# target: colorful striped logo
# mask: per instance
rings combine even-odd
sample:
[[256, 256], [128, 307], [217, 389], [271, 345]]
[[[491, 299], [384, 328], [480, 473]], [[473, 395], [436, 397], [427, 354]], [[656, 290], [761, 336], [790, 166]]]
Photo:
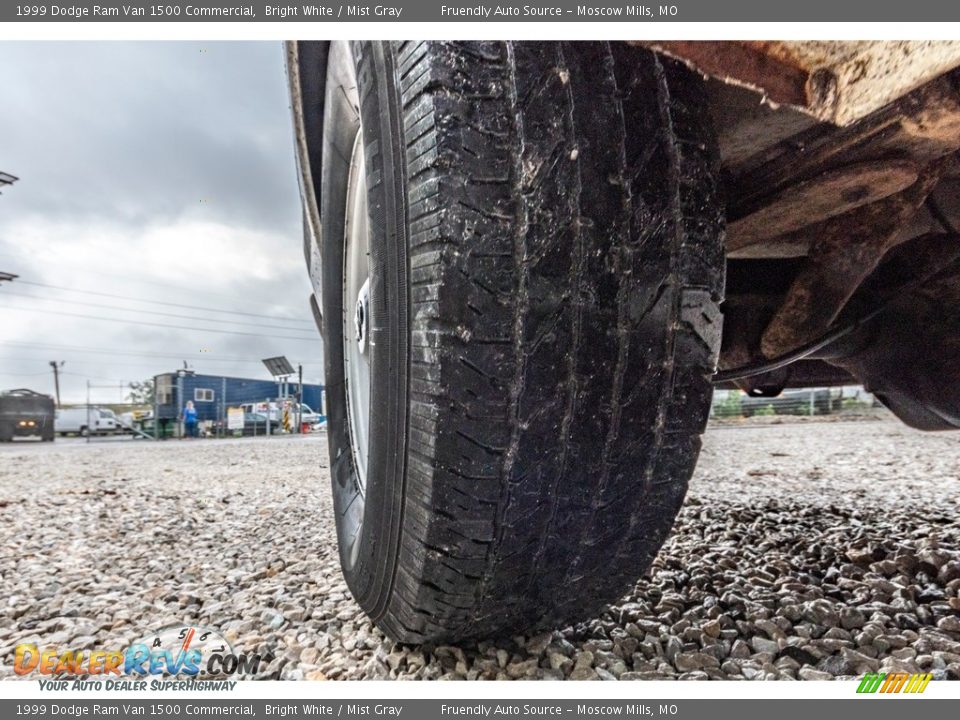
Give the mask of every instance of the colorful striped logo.
[[869, 673], [865, 674], [856, 692], [869, 694], [876, 693], [923, 693], [932, 678], [932, 673], [917, 673], [913, 674], [901, 672], [902, 673]]

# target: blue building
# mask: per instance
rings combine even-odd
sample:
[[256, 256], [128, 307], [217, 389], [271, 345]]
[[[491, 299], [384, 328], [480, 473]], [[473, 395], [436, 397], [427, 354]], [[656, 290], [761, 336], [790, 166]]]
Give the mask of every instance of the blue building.
[[[226, 409], [250, 403], [257, 403], [280, 398], [283, 391], [280, 383], [274, 380], [261, 380], [196, 374], [191, 371], [181, 370], [155, 376], [157, 417], [161, 420], [177, 420], [188, 400], [193, 402], [200, 421], [220, 421], [226, 417]], [[323, 386], [303, 383], [301, 401], [320, 415], [324, 415]], [[299, 390], [298, 382], [286, 383], [286, 396], [294, 400]]]

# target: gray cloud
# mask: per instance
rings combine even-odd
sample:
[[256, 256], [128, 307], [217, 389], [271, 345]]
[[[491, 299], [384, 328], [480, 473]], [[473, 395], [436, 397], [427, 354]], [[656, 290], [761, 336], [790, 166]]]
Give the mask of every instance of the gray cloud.
[[[177, 359], [149, 355], [181, 355], [200, 371], [262, 376], [257, 358], [286, 353], [293, 362], [307, 362], [306, 377], [320, 379], [320, 347], [306, 303], [309, 287], [302, 264], [300, 214], [281, 44], [277, 43], [0, 43], [0, 65], [3, 69], [5, 109], [0, 115], [0, 169], [22, 178], [0, 197], [0, 269], [20, 273], [22, 282], [0, 287], [0, 388], [27, 386], [48, 392], [52, 387], [46, 359], [66, 359], [65, 397], [80, 400], [88, 377], [101, 384], [139, 379], [181, 365]], [[148, 299], [297, 319], [293, 322], [174, 308], [39, 287], [28, 281]], [[244, 335], [158, 327], [146, 323], [210, 328], [257, 334]], [[126, 319], [132, 323], [63, 316], [31, 309]], [[136, 313], [136, 309], [196, 316], [188, 320]], [[124, 350], [116, 357], [89, 351]], [[304, 340], [277, 339], [269, 335], [296, 336]], [[245, 323], [272, 324], [272, 328], [253, 327]]]
[[273, 43], [9, 43], [0, 48], [5, 75], [6, 110], [0, 118], [6, 151], [4, 161], [19, 167], [24, 186], [19, 193], [20, 211], [94, 219], [100, 215], [114, 222], [158, 222], [185, 215], [207, 217], [295, 232], [298, 228], [288, 105], [285, 93], [281, 46]]

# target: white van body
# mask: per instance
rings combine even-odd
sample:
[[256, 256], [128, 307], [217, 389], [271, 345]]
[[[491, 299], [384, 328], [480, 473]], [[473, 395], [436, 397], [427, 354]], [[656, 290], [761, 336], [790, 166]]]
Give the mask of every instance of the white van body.
[[57, 410], [55, 417], [55, 432], [61, 434], [75, 433], [84, 435], [88, 430], [95, 434], [112, 433], [122, 429], [122, 424], [112, 410], [92, 406], [88, 407], [65, 408]]

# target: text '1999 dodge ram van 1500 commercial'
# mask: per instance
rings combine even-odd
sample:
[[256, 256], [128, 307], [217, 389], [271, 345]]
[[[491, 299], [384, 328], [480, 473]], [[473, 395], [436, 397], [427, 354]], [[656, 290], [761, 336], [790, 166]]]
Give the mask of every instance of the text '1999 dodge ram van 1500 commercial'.
[[930, 431], [960, 427], [960, 314], [944, 309], [960, 307], [960, 163], [960, 42], [298, 42], [287, 47], [313, 311], [324, 339], [330, 462], [341, 562], [351, 592], [379, 627], [399, 641], [447, 640], [556, 626], [588, 618], [624, 593], [652, 563], [683, 501], [716, 385], [769, 396], [788, 388], [862, 383], [908, 425]]

